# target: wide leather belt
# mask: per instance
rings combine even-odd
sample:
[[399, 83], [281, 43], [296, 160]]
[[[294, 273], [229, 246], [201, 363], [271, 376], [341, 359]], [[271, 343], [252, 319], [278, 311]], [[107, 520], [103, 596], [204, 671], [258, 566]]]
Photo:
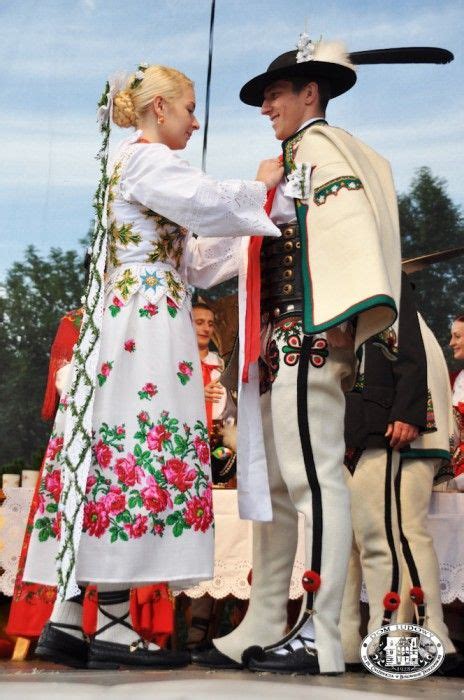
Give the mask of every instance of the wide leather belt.
[[277, 239], [264, 238], [261, 250], [261, 310], [275, 318], [291, 312], [301, 313], [303, 293], [301, 275], [301, 246], [299, 234], [299, 228], [297, 223], [278, 225], [282, 233], [281, 237]]

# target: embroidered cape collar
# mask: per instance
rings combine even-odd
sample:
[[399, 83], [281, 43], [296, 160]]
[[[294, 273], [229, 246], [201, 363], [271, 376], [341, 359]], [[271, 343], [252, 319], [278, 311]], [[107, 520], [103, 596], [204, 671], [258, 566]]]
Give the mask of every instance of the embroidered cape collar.
[[322, 118], [316, 118], [303, 126], [296, 132], [282, 142], [283, 158], [285, 173], [287, 174], [295, 169], [294, 158], [297, 146], [303, 137], [307, 129], [309, 129], [316, 124], [327, 124], [326, 119]]

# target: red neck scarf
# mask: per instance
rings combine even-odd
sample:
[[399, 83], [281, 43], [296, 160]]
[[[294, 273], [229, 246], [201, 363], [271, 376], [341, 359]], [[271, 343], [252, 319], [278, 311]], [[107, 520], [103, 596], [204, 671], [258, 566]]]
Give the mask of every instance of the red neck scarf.
[[[244, 364], [242, 376], [242, 381], [248, 384], [249, 376], [249, 365], [258, 360], [260, 352], [260, 294], [261, 288], [260, 265], [260, 254], [263, 237], [255, 236], [251, 238], [248, 250], [248, 262], [246, 288], [245, 346], [245, 351]], [[276, 187], [268, 191], [265, 207], [266, 214], [270, 215], [276, 191]]]

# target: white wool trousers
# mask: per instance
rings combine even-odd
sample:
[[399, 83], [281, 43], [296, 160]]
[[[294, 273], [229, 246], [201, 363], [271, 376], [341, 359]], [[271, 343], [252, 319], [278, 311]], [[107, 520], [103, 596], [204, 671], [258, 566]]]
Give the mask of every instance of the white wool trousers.
[[[345, 474], [351, 497], [351, 510], [353, 530], [353, 539], [340, 623], [345, 661], [347, 663], [359, 663], [361, 638], [360, 633], [360, 597], [362, 581], [364, 579], [369, 601], [369, 617], [368, 632], [382, 627], [384, 614], [384, 596], [392, 590], [399, 592], [401, 584], [401, 555], [399, 531], [395, 500], [394, 481], [398, 471], [400, 458], [397, 451], [391, 451], [391, 461], [389, 462], [387, 450], [368, 448], [363, 453], [352, 476], [347, 468]], [[391, 615], [391, 622], [396, 621], [396, 612]]]
[[[270, 390], [262, 396], [261, 409], [274, 520], [268, 523], [253, 523], [253, 575], [249, 609], [240, 626], [230, 634], [214, 641], [215, 647], [238, 662], [245, 648], [257, 644], [263, 646], [275, 644], [284, 634], [289, 586], [298, 537], [298, 511], [304, 515], [306, 568], [320, 574], [321, 583], [312, 600], [311, 608], [314, 612], [315, 641], [321, 673], [343, 672], [344, 662], [338, 624], [351, 543], [351, 529], [349, 495], [343, 472], [344, 443], [343, 438], [345, 401], [341, 386], [344, 379], [351, 375], [354, 360], [352, 350], [328, 349], [324, 336], [303, 336], [299, 326], [287, 332], [274, 330], [272, 334], [274, 364], [278, 354], [278, 369]], [[307, 594], [303, 598], [303, 607], [307, 606]]]
[[445, 653], [454, 653], [456, 650], [450, 638], [446, 624], [444, 623], [440, 592], [440, 571], [432, 539], [427, 528], [427, 519], [432, 491], [436, 459], [406, 459], [401, 462], [400, 472], [397, 478], [399, 491], [401, 523], [404, 537], [403, 546], [403, 582], [401, 592], [401, 602], [398, 612], [398, 622], [411, 622], [414, 615], [414, 607], [409, 594], [410, 588], [413, 584], [412, 577], [417, 578], [423, 591], [426, 605], [426, 617], [423, 626], [434, 632], [442, 641]]

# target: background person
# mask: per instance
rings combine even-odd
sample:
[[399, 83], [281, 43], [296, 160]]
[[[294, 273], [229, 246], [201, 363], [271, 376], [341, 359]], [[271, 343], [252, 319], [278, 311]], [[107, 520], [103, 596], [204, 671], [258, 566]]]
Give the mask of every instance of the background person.
[[371, 339], [365, 344], [355, 389], [346, 395], [345, 437], [347, 446], [346, 477], [350, 489], [353, 530], [353, 544], [342, 607], [340, 624], [347, 670], [363, 670], [360, 661], [360, 605], [361, 582], [365, 581], [369, 602], [368, 633], [393, 622], [412, 622], [415, 614], [418, 624], [433, 631], [442, 641], [446, 656], [440, 672], [446, 675], [461, 675], [461, 662], [444, 623], [440, 596], [439, 569], [432, 539], [427, 530], [427, 518], [435, 472], [450, 459], [451, 401], [445, 360], [435, 337], [418, 313], [407, 276], [403, 274], [398, 335], [391, 329]]
[[[460, 490], [464, 490], [464, 379], [464, 369], [459, 371], [451, 373], [452, 391], [452, 398], [454, 417], [454, 435], [455, 447], [452, 464], [455, 477], [454, 481]], [[454, 359], [460, 361], [464, 361], [464, 316], [459, 316], [454, 321], [451, 328], [451, 336], [449, 344], [453, 352]]]

